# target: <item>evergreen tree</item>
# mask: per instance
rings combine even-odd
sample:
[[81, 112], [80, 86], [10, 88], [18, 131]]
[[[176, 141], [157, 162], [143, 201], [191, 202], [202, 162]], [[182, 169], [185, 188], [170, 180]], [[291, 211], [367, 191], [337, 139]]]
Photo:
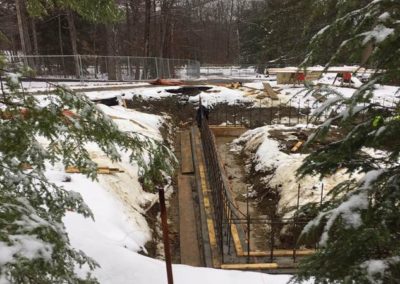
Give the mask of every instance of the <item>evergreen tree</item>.
[[[391, 0], [360, 1], [336, 1], [337, 19], [316, 34], [312, 41], [305, 65], [317, 62], [322, 54], [330, 49], [322, 49], [333, 40], [341, 38], [338, 49], [331, 53], [328, 66], [344, 58], [351, 62], [362, 62], [364, 66], [372, 67], [376, 70], [369, 82], [354, 92], [352, 98], [346, 98], [335, 92], [326, 90], [332, 97], [314, 114], [318, 117], [326, 110], [335, 110], [337, 115], [329, 119], [319, 127], [315, 134], [309, 138], [308, 144], [329, 134], [332, 125], [338, 125], [344, 134], [344, 138], [328, 145], [309, 155], [299, 170], [299, 175], [316, 174], [323, 176], [332, 174], [344, 167], [349, 173], [362, 175], [361, 179], [344, 181], [335, 187], [323, 203], [315, 219], [306, 226], [302, 235], [303, 240], [316, 233], [320, 234], [319, 250], [314, 254], [301, 262], [299, 274], [293, 279], [299, 281], [314, 278], [316, 283], [400, 283], [400, 176], [399, 159], [400, 145], [397, 140], [400, 135], [400, 126], [399, 103], [392, 104], [379, 104], [371, 102], [376, 83], [400, 83], [400, 2]], [[386, 151], [383, 155], [368, 155], [363, 151], [366, 147]], [[314, 1], [325, 9], [329, 1]]]
[[[6, 72], [6, 62], [1, 57], [0, 64], [0, 158], [0, 249], [1, 253], [0, 266], [0, 278], [2, 283], [92, 283], [97, 281], [92, 276], [80, 277], [74, 273], [74, 268], [86, 264], [92, 269], [98, 265], [82, 252], [71, 247], [62, 219], [68, 209], [92, 218], [92, 214], [78, 193], [65, 190], [61, 187], [49, 181], [45, 174], [46, 165], [61, 163], [66, 167], [75, 165], [84, 175], [96, 180], [97, 166], [90, 158], [85, 146], [88, 142], [95, 142], [112, 161], [118, 161], [120, 157], [119, 151], [128, 151], [132, 162], [138, 163], [145, 185], [149, 187], [162, 183], [163, 173], [170, 172], [170, 154], [165, 147], [136, 133], [126, 133], [119, 131], [116, 125], [85, 96], [76, 94], [66, 88], [57, 86], [54, 92], [39, 102], [37, 98], [24, 92], [20, 85], [17, 74]], [[45, 139], [49, 142], [47, 146], [39, 143], [38, 138]], [[4, 77], [8, 78], [3, 82]]]

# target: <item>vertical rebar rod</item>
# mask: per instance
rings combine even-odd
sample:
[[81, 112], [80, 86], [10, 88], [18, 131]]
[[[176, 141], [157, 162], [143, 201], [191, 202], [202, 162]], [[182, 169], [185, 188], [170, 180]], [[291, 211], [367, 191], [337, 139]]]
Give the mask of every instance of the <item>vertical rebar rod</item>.
[[296, 229], [296, 221], [300, 204], [299, 205], [300, 198], [300, 194], [301, 186], [302, 185], [298, 184], [297, 205], [296, 208], [297, 208], [294, 216], [293, 223], [293, 238], [294, 242], [293, 247], [293, 262], [296, 262], [296, 252], [297, 246], [296, 248], [297, 238], [295, 237]]
[[236, 101], [234, 101], [233, 108], [233, 121], [234, 119], [233, 125], [236, 126], [236, 119], [237, 115], [236, 110]]
[[322, 182], [321, 187], [321, 195], [320, 202], [320, 206], [322, 206], [323, 197], [324, 185]]
[[300, 122], [300, 100], [298, 101], [297, 116], [297, 124], [301, 123]]
[[225, 123], [227, 127], [228, 124], [228, 104], [226, 101], [225, 108]]
[[271, 225], [271, 229], [270, 244], [270, 261], [272, 264], [273, 260], [273, 256], [274, 242], [274, 229], [273, 220], [271, 220], [270, 227]]
[[273, 102], [271, 98], [270, 114], [270, 125], [272, 125], [273, 119]]
[[163, 239], [164, 245], [165, 258], [167, 274], [168, 284], [173, 284], [173, 280], [172, 267], [170, 250], [169, 241], [169, 237], [167, 219], [167, 214], [166, 210], [165, 201], [164, 191], [163, 187], [159, 186], [158, 188], [160, 207], [161, 218], [162, 224]]
[[299, 210], [299, 206], [300, 196], [300, 188], [301, 188], [300, 184], [298, 184], [298, 188], [297, 201], [297, 212]]
[[281, 102], [279, 99], [278, 112], [278, 124], [282, 123], [281, 122]]
[[246, 204], [246, 208], [247, 222], [247, 263], [250, 263], [250, 222], [249, 205], [249, 190], [247, 186]]

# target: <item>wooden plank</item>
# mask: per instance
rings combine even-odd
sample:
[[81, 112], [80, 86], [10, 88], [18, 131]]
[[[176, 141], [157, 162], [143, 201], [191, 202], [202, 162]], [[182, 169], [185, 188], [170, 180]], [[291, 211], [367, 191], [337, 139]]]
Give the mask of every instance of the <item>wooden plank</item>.
[[178, 189], [179, 211], [180, 240], [180, 247], [181, 263], [186, 265], [197, 266], [201, 266], [201, 259], [199, 246], [199, 242], [197, 236], [197, 231], [195, 214], [192, 193], [192, 186], [193, 176], [178, 175]]
[[[109, 167], [99, 166], [97, 169], [97, 173], [100, 174], [108, 174], [119, 173], [123, 173], [124, 171], [124, 170], [117, 168], [113, 167]], [[71, 173], [69, 174], [76, 173], [81, 173], [81, 172], [77, 167], [73, 166], [70, 166], [65, 169], [66, 174], [67, 173]]]
[[181, 133], [181, 170], [182, 174], [192, 174], [194, 173], [194, 169], [192, 151], [190, 136], [190, 132], [189, 131], [185, 131]]
[[[293, 250], [278, 249], [274, 249], [273, 253], [274, 257], [289, 257], [293, 256]], [[306, 256], [311, 255], [315, 253], [315, 250], [311, 249], [303, 249], [299, 250], [296, 250], [296, 256]], [[270, 256], [270, 251], [252, 251], [251, 253], [250, 251], [250, 256], [255, 257], [263, 257]], [[246, 252], [241, 256], [247, 256], [247, 252]]]
[[267, 82], [263, 82], [264, 89], [268, 96], [273, 100], [279, 100], [279, 98], [276, 92], [272, 89], [271, 85]]
[[265, 263], [249, 264], [245, 263], [247, 264], [222, 264], [221, 267], [222, 269], [231, 270], [262, 270], [275, 269], [279, 268], [279, 265], [276, 263]]

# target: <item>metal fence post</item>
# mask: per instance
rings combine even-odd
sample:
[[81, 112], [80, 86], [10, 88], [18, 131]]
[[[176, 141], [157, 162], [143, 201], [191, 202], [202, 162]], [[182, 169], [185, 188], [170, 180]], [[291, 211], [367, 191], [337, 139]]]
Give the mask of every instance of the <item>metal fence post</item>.
[[154, 58], [155, 62], [156, 72], [157, 78], [160, 78], [159, 71], [158, 67], [157, 58]]
[[172, 78], [171, 74], [170, 63], [170, 59], [166, 59], [167, 63], [168, 75], [169, 73], [168, 78]]
[[82, 82], [84, 80], [83, 67], [81, 55], [78, 55], [78, 60], [79, 70], [80, 76], [79, 76]]
[[127, 56], [128, 68], [128, 76], [129, 80], [132, 80], [131, 71], [130, 58], [131, 57]]

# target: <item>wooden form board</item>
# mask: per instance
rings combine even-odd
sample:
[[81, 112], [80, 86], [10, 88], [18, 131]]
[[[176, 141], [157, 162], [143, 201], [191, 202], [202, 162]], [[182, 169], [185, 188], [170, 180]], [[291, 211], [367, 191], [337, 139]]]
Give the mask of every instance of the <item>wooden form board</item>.
[[194, 172], [193, 157], [192, 153], [191, 140], [190, 133], [189, 131], [185, 131], [181, 133], [181, 170], [182, 174], [193, 174]]
[[192, 192], [192, 184], [194, 177], [187, 175], [178, 175], [178, 189], [179, 211], [180, 240], [180, 248], [181, 264], [189, 265], [194, 266], [202, 266], [199, 246], [199, 242], [197, 236], [196, 218], [195, 216]]

